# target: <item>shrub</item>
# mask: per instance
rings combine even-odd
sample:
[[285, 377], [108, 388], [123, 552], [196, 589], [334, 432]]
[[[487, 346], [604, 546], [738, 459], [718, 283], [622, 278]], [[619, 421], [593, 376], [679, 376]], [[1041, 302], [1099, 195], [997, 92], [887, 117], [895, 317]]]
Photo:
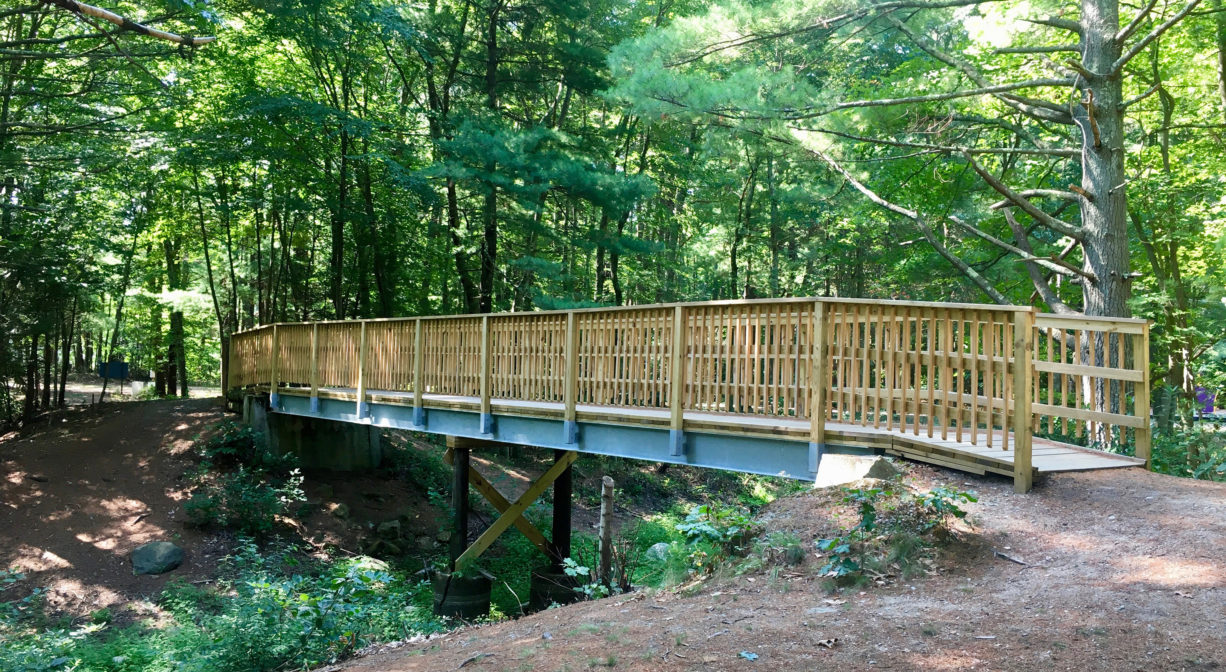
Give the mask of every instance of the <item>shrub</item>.
[[844, 489], [844, 503], [856, 507], [858, 522], [853, 528], [842, 530], [838, 535], [816, 541], [817, 549], [827, 560], [818, 572], [832, 579], [835, 585], [858, 584], [895, 573], [907, 576], [920, 571], [925, 553], [947, 529], [950, 521], [967, 516], [961, 503], [978, 501], [973, 493], [939, 487], [927, 492], [881, 488]]
[[291, 516], [297, 513], [298, 506], [306, 499], [301, 487], [303, 479], [298, 469], [292, 470], [286, 479], [276, 483], [268, 474], [241, 466], [235, 471], [219, 475], [216, 479], [202, 482], [183, 507], [190, 522], [201, 527], [215, 526], [234, 530], [244, 534], [263, 537], [275, 531], [277, 516]]

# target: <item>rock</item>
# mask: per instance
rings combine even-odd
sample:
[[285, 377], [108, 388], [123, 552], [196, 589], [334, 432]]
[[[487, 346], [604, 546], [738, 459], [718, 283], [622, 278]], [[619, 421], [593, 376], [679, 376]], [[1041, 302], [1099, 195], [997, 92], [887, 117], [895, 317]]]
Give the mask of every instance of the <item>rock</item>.
[[350, 514], [350, 510], [347, 504], [343, 503], [338, 503], [332, 510], [332, 515], [340, 519], [347, 519]]
[[426, 549], [431, 549], [437, 546], [437, 542], [431, 537], [422, 535], [416, 538], [416, 544], [419, 548]]
[[815, 487], [826, 487], [843, 485], [867, 478], [887, 480], [897, 477], [902, 472], [885, 458], [873, 456], [826, 454], [822, 458], [815, 481]]
[[399, 520], [392, 520], [379, 524], [376, 531], [379, 536], [385, 539], [399, 539], [401, 535], [401, 524]]
[[158, 541], [144, 544], [132, 551], [130, 557], [133, 567], [134, 573], [138, 575], [156, 575], [171, 571], [182, 564], [184, 557], [183, 549], [170, 542]]
[[666, 560], [671, 550], [671, 545], [666, 542], [659, 542], [649, 547], [645, 554], [647, 559], [651, 561], [662, 562]]
[[814, 607], [806, 610], [805, 614], [814, 615], [834, 614], [838, 612], [838, 609], [834, 607]]
[[443, 543], [447, 543], [451, 540], [452, 532], [449, 530], [441, 530], [435, 537], [438, 542]]

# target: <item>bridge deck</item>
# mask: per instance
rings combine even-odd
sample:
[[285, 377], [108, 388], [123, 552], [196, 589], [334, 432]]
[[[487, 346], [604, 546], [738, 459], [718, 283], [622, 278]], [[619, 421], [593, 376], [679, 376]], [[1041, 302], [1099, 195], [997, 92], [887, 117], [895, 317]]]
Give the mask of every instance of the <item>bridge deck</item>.
[[[994, 448], [983, 445], [985, 437], [980, 433], [978, 445], [956, 439], [956, 433], [943, 440], [939, 426], [935, 427], [932, 437], [846, 423], [826, 422], [828, 444], [875, 450], [972, 473], [995, 473], [1012, 477], [1014, 473], [1014, 451], [999, 445], [1014, 445], [1014, 441], [1002, 442], [1000, 429], [995, 431]], [[807, 420], [715, 413], [686, 412], [684, 416], [685, 427], [700, 432], [808, 441], [811, 423]], [[1144, 460], [1082, 447], [1034, 436], [1032, 447], [1032, 466], [1036, 473], [1069, 472], [1144, 466]], [[615, 425], [635, 425], [668, 429], [671, 414], [666, 410], [577, 404], [577, 421]], [[494, 414], [562, 420], [565, 412], [565, 404], [493, 398], [490, 405]], [[480, 412], [481, 398], [455, 395], [423, 394], [425, 408]], [[412, 408], [415, 395], [411, 392], [366, 390], [371, 402]], [[355, 388], [319, 388], [318, 397], [354, 402], [358, 399]], [[310, 396], [308, 388], [281, 388], [281, 395]]]

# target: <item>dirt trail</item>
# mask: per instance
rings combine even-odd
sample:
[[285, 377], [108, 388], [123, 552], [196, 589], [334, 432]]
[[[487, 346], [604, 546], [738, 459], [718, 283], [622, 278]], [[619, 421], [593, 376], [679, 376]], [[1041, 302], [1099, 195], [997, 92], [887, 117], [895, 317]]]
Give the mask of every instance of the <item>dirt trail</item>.
[[[37, 427], [24, 434], [13, 433], [0, 440], [0, 567], [20, 569], [29, 579], [10, 590], [28, 592], [31, 586], [46, 587], [49, 607], [76, 615], [122, 603], [141, 595], [156, 595], [171, 576], [192, 581], [210, 573], [221, 550], [216, 538], [182, 526], [183, 474], [190, 463], [186, 455], [194, 439], [224, 416], [218, 402], [211, 400], [110, 403], [98, 415], [82, 409], [53, 419], [53, 427]], [[152, 540], [172, 540], [187, 551], [183, 568], [162, 576], [133, 576], [127, 554], [135, 547]], [[0, 593], [0, 600], [13, 599], [20, 595]]]
[[[708, 585], [689, 598], [669, 593], [617, 597], [548, 611], [516, 621], [462, 630], [429, 642], [406, 645], [351, 662], [342, 669], [352, 672], [464, 670], [752, 670], [876, 669], [889, 670], [1208, 670], [1226, 667], [1226, 486], [1182, 480], [1134, 470], [1054, 475], [1027, 496], [1013, 495], [1008, 480], [971, 477], [919, 466], [912, 470], [919, 485], [947, 484], [980, 492], [980, 502], [972, 507], [979, 543], [967, 554], [943, 559], [935, 576], [831, 596], [811, 570], [753, 575]], [[808, 495], [772, 504], [772, 527], [810, 531], [805, 521], [824, 514], [822, 498]]]

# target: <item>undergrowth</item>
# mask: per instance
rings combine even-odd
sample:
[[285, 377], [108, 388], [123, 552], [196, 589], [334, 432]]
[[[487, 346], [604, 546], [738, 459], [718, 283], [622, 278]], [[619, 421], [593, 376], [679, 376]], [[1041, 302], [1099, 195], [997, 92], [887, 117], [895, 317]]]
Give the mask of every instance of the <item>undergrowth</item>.
[[[222, 576], [214, 589], [172, 581], [157, 600], [172, 622], [167, 626], [146, 622], [119, 628], [109, 626], [109, 617], [81, 623], [54, 623], [48, 626], [38, 598], [0, 604], [0, 668], [6, 671], [63, 670], [122, 672], [260, 672], [269, 670], [302, 669], [332, 662], [367, 644], [442, 630], [446, 625], [431, 614], [431, 588], [423, 580], [394, 570], [381, 561], [361, 556], [328, 562], [311, 560], [291, 546], [279, 546], [262, 551], [249, 539], [222, 563]], [[6, 572], [6, 579], [20, 581], [20, 576]]]
[[951, 522], [967, 515], [961, 504], [978, 501], [973, 493], [940, 487], [927, 491], [914, 491], [897, 484], [889, 484], [881, 487], [845, 489], [843, 502], [856, 510], [858, 520], [854, 526], [842, 529], [838, 535], [817, 540], [816, 545], [824, 563], [818, 572], [829, 579], [830, 587], [860, 585], [873, 581], [883, 581], [894, 576], [906, 579], [925, 572], [930, 558], [929, 551], [946, 537]]

